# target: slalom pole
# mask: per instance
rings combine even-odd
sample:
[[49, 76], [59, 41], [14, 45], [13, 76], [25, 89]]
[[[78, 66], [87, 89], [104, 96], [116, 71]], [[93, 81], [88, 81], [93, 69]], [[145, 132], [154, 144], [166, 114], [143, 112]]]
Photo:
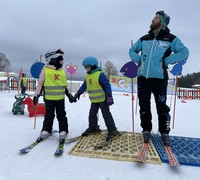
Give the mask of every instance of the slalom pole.
[[[72, 91], [72, 73], [70, 73], [70, 94]], [[72, 67], [72, 62], [71, 64], [71, 69]]]
[[[134, 84], [133, 78], [131, 78], [131, 85], [132, 89], [131, 87], [132, 91], [131, 89], [132, 93], [132, 127], [134, 133], [134, 101], [133, 103], [134, 99], [134, 87], [133, 82]], [[133, 45], [133, 40], [131, 40], [131, 48]]]
[[138, 101], [138, 94], [136, 97], [136, 105], [135, 114], [137, 114]]
[[21, 68], [19, 73], [19, 77], [18, 90], [18, 95], [19, 93], [21, 88], [22, 74], [22, 68]]
[[34, 129], [36, 129], [36, 122], [37, 110], [37, 106], [36, 104], [35, 108], [34, 121]]
[[176, 97], [177, 93], [178, 79], [178, 75], [176, 75], [176, 79], [175, 88], [174, 103], [173, 117], [172, 125], [172, 129], [174, 129], [175, 113], [176, 105]]
[[174, 78], [172, 87], [172, 91], [170, 101], [170, 110], [171, 108], [172, 101], [173, 93], [173, 89], [175, 92], [175, 87], [174, 89], [176, 78], [175, 80], [175, 75]]
[[133, 78], [131, 78], [131, 85], [132, 89], [131, 87], [132, 91], [132, 127], [134, 133], [134, 91]]

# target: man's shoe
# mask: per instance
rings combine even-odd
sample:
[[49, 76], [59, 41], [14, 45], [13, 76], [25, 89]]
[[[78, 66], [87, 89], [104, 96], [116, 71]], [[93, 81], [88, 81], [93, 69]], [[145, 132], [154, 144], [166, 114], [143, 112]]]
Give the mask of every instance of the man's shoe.
[[144, 131], [143, 133], [142, 131], [143, 139], [144, 143], [149, 143], [151, 137], [151, 133], [148, 131]]
[[161, 135], [161, 139], [166, 147], [168, 145], [170, 144], [169, 141], [169, 135], [166, 133], [162, 133]]
[[90, 127], [85, 130], [82, 134], [82, 136], [85, 136], [96, 133], [100, 133], [101, 131], [99, 127], [99, 126], [96, 128], [92, 128]]

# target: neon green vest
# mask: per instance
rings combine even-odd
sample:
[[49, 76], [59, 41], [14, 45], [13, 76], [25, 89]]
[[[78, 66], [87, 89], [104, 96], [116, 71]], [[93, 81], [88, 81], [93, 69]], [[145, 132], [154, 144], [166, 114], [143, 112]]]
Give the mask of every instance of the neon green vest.
[[22, 77], [23, 86], [25, 86], [23, 87], [27, 86], [27, 79], [24, 77]]
[[60, 100], [64, 99], [65, 95], [65, 89], [67, 85], [67, 81], [65, 73], [63, 69], [59, 70], [56, 70], [45, 67], [44, 69], [45, 73], [45, 80], [44, 84], [45, 94], [45, 99], [50, 100]]
[[96, 71], [98, 72], [95, 72], [91, 74], [87, 74], [86, 76], [86, 80], [87, 90], [89, 94], [90, 101], [93, 103], [97, 103], [105, 101], [105, 93], [101, 86], [100, 86], [99, 82], [99, 78], [101, 71]]

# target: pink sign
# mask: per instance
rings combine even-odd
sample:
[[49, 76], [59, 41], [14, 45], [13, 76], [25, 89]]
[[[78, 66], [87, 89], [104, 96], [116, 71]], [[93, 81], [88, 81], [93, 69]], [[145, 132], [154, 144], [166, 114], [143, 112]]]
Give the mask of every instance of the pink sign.
[[76, 74], [77, 66], [76, 65], [72, 66], [68, 64], [67, 66], [66, 64], [67, 74], [70, 75], [75, 75]]

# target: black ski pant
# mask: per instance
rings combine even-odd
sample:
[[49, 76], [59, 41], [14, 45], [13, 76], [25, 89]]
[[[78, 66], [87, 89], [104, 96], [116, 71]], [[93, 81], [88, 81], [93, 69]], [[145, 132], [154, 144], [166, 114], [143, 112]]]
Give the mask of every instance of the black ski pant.
[[143, 132], [146, 131], [151, 131], [152, 129], [152, 124], [151, 103], [151, 93], [153, 93], [156, 105], [157, 112], [158, 116], [158, 131], [161, 133], [166, 133], [168, 134], [170, 130], [170, 117], [169, 113], [170, 109], [166, 104], [167, 96], [167, 90], [168, 80], [166, 79], [148, 78], [147, 80], [145, 77], [139, 76], [138, 79], [138, 92], [140, 111], [141, 127], [143, 128]]
[[118, 128], [116, 128], [114, 120], [110, 111], [109, 107], [106, 102], [105, 100], [104, 102], [96, 103], [91, 103], [91, 107], [89, 113], [89, 127], [96, 129], [98, 125], [98, 121], [97, 114], [100, 107], [105, 123], [105, 124], [109, 132], [115, 131]]
[[42, 131], [44, 130], [49, 132], [50, 133], [52, 132], [54, 119], [55, 117], [55, 113], [56, 111], [56, 115], [58, 122], [59, 128], [59, 132], [64, 131], [68, 133], [68, 121], [66, 116], [65, 105], [65, 101], [63, 100], [57, 100], [51, 101], [45, 100], [46, 113], [44, 119], [43, 124]]
[[22, 86], [21, 89], [21, 94], [25, 94], [27, 87], [26, 86]]

